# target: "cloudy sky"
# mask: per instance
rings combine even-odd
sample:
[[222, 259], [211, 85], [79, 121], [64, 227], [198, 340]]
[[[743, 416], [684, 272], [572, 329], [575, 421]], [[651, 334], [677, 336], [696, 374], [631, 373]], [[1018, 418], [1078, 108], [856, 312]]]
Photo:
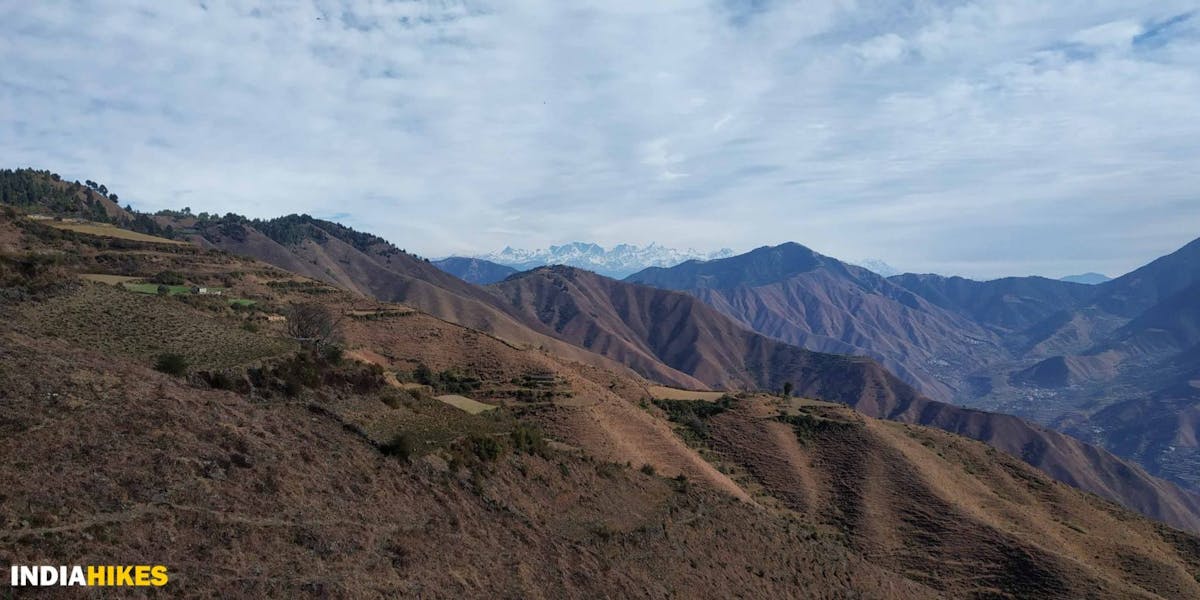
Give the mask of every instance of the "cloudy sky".
[[179, 208], [267, 216], [304, 211], [376, 233], [427, 256], [487, 252], [507, 245], [530, 248], [574, 240], [743, 250], [792, 239], [848, 261], [876, 256], [902, 268], [982, 277], [1034, 273], [1056, 276], [1090, 270], [1118, 274], [1200, 236], [1200, 17], [1198, 0], [1004, 0], [965, 2], [883, 0], [543, 1], [247, 1], [37, 2], [0, 0], [0, 167], [32, 166], [103, 183], [140, 209]]

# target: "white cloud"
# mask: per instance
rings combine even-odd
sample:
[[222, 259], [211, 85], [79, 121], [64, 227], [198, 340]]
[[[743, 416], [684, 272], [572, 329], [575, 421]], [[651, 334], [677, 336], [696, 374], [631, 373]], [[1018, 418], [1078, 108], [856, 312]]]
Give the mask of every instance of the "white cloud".
[[1133, 42], [1134, 38], [1143, 33], [1145, 29], [1139, 22], [1127, 20], [1120, 20], [1091, 27], [1074, 34], [1070, 39], [1075, 42], [1091, 46], [1124, 48], [1130, 46]]
[[904, 55], [907, 43], [903, 38], [893, 32], [872, 38], [861, 44], [856, 48], [858, 55], [867, 65], [878, 66], [897, 61]]
[[21, 3], [0, 12], [0, 165], [49, 168], [71, 178], [100, 180], [142, 209], [179, 206], [264, 216], [296, 211], [350, 214], [346, 221], [430, 256], [578, 240], [742, 249], [793, 239], [839, 257], [876, 256], [907, 267], [987, 276], [1018, 272], [1121, 271], [1200, 235], [1200, 110], [1200, 35], [1184, 1], [1124, 2], [1109, 0], [950, 2], [817, 1], [807, 3], [708, 1], [560, 3], [541, 0], [232, 2], [127, 2]]

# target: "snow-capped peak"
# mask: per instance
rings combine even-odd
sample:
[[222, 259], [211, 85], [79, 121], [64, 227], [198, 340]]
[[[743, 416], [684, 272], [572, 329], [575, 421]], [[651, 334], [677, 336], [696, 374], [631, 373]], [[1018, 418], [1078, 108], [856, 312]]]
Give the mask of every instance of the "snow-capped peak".
[[890, 277], [896, 275], [901, 274], [901, 270], [894, 267], [880, 259], [872, 258], [868, 258], [857, 262], [858, 266], [865, 268], [883, 277]]
[[574, 242], [561, 245], [553, 245], [546, 249], [527, 250], [508, 247], [496, 252], [474, 257], [524, 270], [546, 265], [561, 264], [587, 269], [613, 278], [623, 278], [650, 266], [670, 267], [692, 259], [709, 260], [733, 256], [733, 250], [726, 248], [713, 252], [704, 252], [689, 248], [683, 250], [665, 247], [654, 243], [641, 247], [631, 244], [619, 244], [609, 250], [595, 243]]

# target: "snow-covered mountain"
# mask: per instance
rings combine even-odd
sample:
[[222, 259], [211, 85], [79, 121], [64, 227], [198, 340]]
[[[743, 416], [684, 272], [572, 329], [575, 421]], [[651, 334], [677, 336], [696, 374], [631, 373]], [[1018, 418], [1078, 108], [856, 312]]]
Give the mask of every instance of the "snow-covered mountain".
[[562, 245], [552, 245], [548, 249], [526, 250], [507, 247], [500, 251], [474, 257], [522, 270], [526, 270], [546, 265], [561, 264], [587, 269], [609, 277], [620, 279], [651, 266], [670, 267], [692, 259], [708, 260], [733, 256], [733, 250], [726, 248], [713, 252], [703, 252], [692, 249], [683, 250], [666, 247], [652, 243], [644, 247], [628, 244], [620, 244], [609, 250], [595, 243], [575, 242]]
[[884, 277], [889, 277], [901, 274], [902, 271], [890, 265], [881, 259], [872, 258], [868, 258], [857, 262], [856, 264], [873, 272]]

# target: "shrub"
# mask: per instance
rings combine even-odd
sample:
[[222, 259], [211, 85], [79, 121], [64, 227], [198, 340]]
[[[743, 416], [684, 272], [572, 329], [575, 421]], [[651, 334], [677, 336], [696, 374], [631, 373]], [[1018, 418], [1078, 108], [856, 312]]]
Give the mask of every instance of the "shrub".
[[186, 374], [188, 367], [188, 363], [185, 357], [176, 353], [165, 353], [159, 355], [154, 366], [155, 369], [161, 372], [172, 375], [179, 376]]
[[675, 484], [676, 490], [681, 493], [686, 493], [690, 489], [689, 487], [690, 483], [686, 475], [682, 474], [677, 475], [673, 480]]
[[444, 370], [431, 377], [427, 385], [431, 385], [434, 389], [443, 393], [460, 394], [468, 393], [480, 387], [481, 381], [476, 377], [468, 375], [464, 375], [451, 370]]
[[383, 403], [391, 408], [396, 409], [402, 406], [409, 406], [413, 403], [414, 399], [412, 395], [405, 391], [399, 390], [387, 390], [380, 395], [380, 399]]
[[304, 387], [315, 388], [321, 385], [321, 373], [317, 365], [304, 353], [298, 353], [291, 358], [276, 367], [276, 375], [284, 381], [286, 395], [295, 396]]
[[[39, 255], [35, 254], [19, 255], [0, 254], [0, 301], [8, 300], [13, 301], [44, 298], [78, 284], [78, 280], [62, 267], [66, 260], [62, 255]], [[56, 231], [45, 226], [45, 230]]]
[[517, 426], [510, 434], [512, 441], [514, 451], [526, 453], [546, 457], [549, 449], [547, 443], [540, 430], [523, 424]]
[[685, 427], [687, 431], [702, 440], [707, 438], [710, 432], [706, 420], [731, 408], [736, 399], [730, 396], [725, 396], [715, 402], [710, 402], [695, 400], [653, 400], [654, 404], [664, 411], [667, 415], [668, 419]]
[[335, 344], [330, 344], [323, 346], [320, 350], [321, 358], [328, 363], [333, 364], [337, 364], [342, 361], [344, 350], [342, 346]]
[[392, 437], [389, 441], [384, 443], [379, 446], [380, 451], [386, 456], [396, 457], [406, 461], [410, 460], [413, 452], [413, 443], [411, 438], [405, 433], [399, 433]]
[[303, 388], [302, 384], [298, 381], [293, 379], [288, 379], [283, 381], [283, 391], [286, 396], [294, 398], [299, 395]]
[[484, 462], [492, 462], [498, 459], [502, 451], [502, 447], [499, 441], [490, 436], [482, 435], [478, 435], [471, 438], [470, 443], [472, 453], [480, 460]]
[[226, 371], [216, 371], [207, 374], [206, 377], [208, 383], [213, 389], [228, 390], [234, 389], [235, 384], [234, 380]]
[[835, 433], [847, 431], [862, 427], [862, 424], [856, 421], [848, 421], [826, 418], [806, 413], [777, 417], [778, 420], [791, 425], [798, 440], [804, 442], [828, 433]]
[[413, 378], [415, 382], [425, 385], [432, 385], [433, 379], [433, 375], [431, 369], [423, 363], [419, 363], [413, 373]]
[[641, 467], [640, 471], [644, 474], [652, 476], [655, 475], [656, 471], [653, 465], [646, 463]]
[[183, 275], [174, 271], [162, 271], [152, 276], [151, 282], [166, 285], [183, 285], [185, 282]]
[[315, 351], [311, 352], [301, 351], [271, 367], [271, 374], [280, 381], [274, 385], [282, 388], [286, 395], [293, 397], [297, 395], [305, 388], [317, 389], [326, 386], [339, 386], [351, 389], [357, 393], [365, 394], [377, 391], [386, 385], [383, 369], [379, 365], [354, 362], [346, 363], [334, 363], [327, 360], [327, 356], [320, 355]]
[[328, 307], [322, 304], [313, 302], [307, 302], [293, 305], [288, 311], [286, 329], [288, 335], [304, 344], [315, 348], [319, 348], [337, 343], [341, 324], [341, 317]]
[[609, 462], [602, 462], [597, 467], [597, 474], [602, 477], [610, 479], [615, 477], [620, 472], [621, 466], [620, 464]]

